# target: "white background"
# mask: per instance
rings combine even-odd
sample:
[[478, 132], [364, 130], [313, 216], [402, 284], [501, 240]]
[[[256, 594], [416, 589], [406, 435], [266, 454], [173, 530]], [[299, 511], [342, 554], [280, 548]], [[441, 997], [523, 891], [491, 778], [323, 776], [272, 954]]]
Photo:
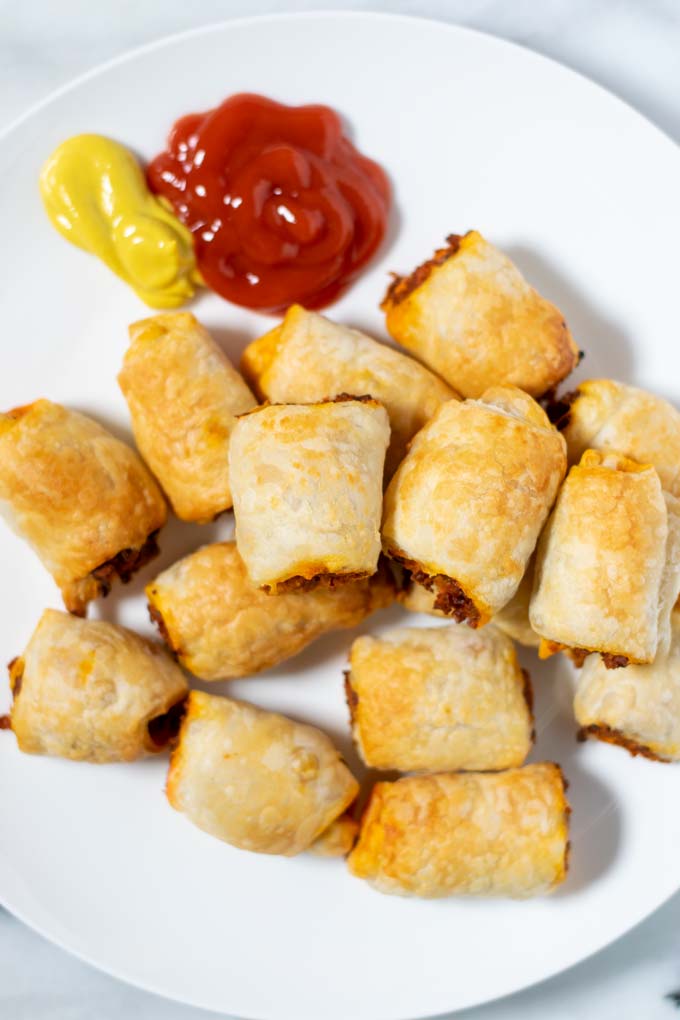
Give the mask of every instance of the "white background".
[[[673, 0], [439, 0], [421, 3], [376, 0], [372, 3], [254, 2], [227, 0], [201, 0], [201, 4], [177, 0], [68, 0], [18, 3], [0, 0], [0, 126], [4, 126], [32, 103], [77, 74], [125, 50], [166, 34], [233, 16], [274, 11], [337, 8], [388, 10], [427, 15], [470, 25], [520, 42], [580, 70], [627, 100], [680, 141], [680, 2]], [[468, 1020], [529, 1020], [533, 1018], [599, 1020], [634, 1017], [651, 1020], [673, 1017], [675, 1008], [663, 996], [680, 985], [680, 894], [622, 941], [571, 971], [534, 989], [495, 1004], [457, 1015]], [[138, 1020], [199, 1020], [209, 1014], [168, 1003], [122, 985], [92, 970], [46, 943], [0, 911], [0, 1018], [6, 1020], [109, 1020], [128, 1017]]]

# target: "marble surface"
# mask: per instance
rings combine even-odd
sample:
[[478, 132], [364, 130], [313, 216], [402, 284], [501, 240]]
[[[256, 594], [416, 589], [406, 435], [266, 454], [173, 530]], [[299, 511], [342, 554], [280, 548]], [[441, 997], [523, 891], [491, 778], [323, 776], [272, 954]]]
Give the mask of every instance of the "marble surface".
[[[230, 17], [274, 11], [338, 8], [400, 11], [458, 22], [515, 40], [571, 66], [613, 90], [680, 142], [680, 5], [679, 0], [541, 0], [374, 0], [370, 2], [260, 2], [256, 0], [204, 0], [198, 5], [175, 0], [63, 0], [57, 5], [46, 0], [0, 0], [0, 127], [4, 127], [36, 101], [81, 72], [125, 50], [163, 35]], [[463, 1020], [573, 1020], [610, 1020], [635, 1016], [650, 1020], [670, 1020], [676, 1008], [668, 993], [680, 988], [680, 893], [638, 928], [598, 955], [558, 977], [494, 1004], [457, 1014]], [[55, 948], [0, 909], [0, 1017], [7, 1020], [117, 1020], [122, 1016], [143, 1020], [199, 1020], [211, 1014], [167, 1002], [117, 982]]]

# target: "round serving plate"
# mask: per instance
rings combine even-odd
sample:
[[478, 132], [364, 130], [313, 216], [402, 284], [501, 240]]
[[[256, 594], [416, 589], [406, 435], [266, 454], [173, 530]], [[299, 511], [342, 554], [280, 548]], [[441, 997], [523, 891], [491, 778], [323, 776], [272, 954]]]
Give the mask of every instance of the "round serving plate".
[[[532, 282], [561, 307], [586, 358], [578, 374], [622, 377], [680, 401], [680, 356], [676, 333], [680, 219], [679, 150], [651, 124], [603, 89], [548, 60], [506, 42], [451, 25], [402, 17], [352, 13], [307, 14], [232, 21], [161, 41], [118, 59], [61, 90], [9, 129], [2, 140], [3, 326], [0, 408], [12, 407], [43, 395], [87, 412], [129, 438], [128, 416], [115, 379], [127, 341], [126, 324], [147, 314], [145, 306], [95, 259], [66, 244], [49, 225], [38, 196], [38, 170], [55, 145], [71, 134], [90, 130], [118, 138], [147, 159], [160, 150], [171, 123], [182, 113], [209, 108], [236, 91], [256, 91], [290, 103], [324, 102], [342, 111], [361, 150], [382, 162], [392, 176], [397, 210], [383, 253], [329, 314], [383, 337], [379, 303], [391, 269], [410, 270], [450, 233], [476, 227], [512, 256]], [[116, 976], [171, 998], [244, 1017], [289, 1020], [394, 1020], [443, 1013], [515, 991], [582, 960], [628, 930], [680, 887], [680, 770], [631, 758], [615, 747], [575, 743], [569, 666], [558, 658], [540, 666], [533, 653], [524, 656], [536, 689], [538, 741], [532, 759], [560, 761], [569, 780], [573, 812], [571, 872], [565, 886], [550, 898], [528, 902], [454, 900], [429, 902], [382, 896], [349, 875], [341, 862], [313, 858], [277, 859], [240, 852], [201, 833], [170, 808], [163, 795], [165, 760], [99, 767], [20, 755], [11, 733], [0, 734], [0, 901], [49, 939]], [[255, 679], [210, 687], [321, 725], [355, 766], [342, 692], [342, 671], [352, 633], [329, 635], [290, 662]], [[6, 662], [21, 651], [43, 608], [60, 605], [55, 587], [29, 549], [6, 529], [0, 530], [0, 655]], [[141, 589], [157, 571], [204, 542], [229, 534], [230, 521], [202, 528], [173, 523], [161, 534], [162, 555], [127, 589], [102, 602], [95, 613], [151, 634]], [[205, 293], [192, 308], [233, 356], [272, 322]], [[365, 622], [363, 632], [390, 626], [401, 614], [396, 608]], [[0, 709], [10, 701], [4, 684]]]

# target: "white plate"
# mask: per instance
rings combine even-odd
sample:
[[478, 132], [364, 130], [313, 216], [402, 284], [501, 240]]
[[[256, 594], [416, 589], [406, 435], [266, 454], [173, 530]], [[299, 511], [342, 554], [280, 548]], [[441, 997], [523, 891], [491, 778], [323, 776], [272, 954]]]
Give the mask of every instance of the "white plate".
[[[330, 314], [382, 335], [378, 305], [389, 268], [409, 269], [449, 233], [475, 226], [513, 255], [532, 281], [562, 307], [587, 358], [581, 373], [617, 375], [680, 399], [677, 317], [680, 155], [669, 139], [610, 94], [554, 63], [496, 39], [442, 24], [396, 17], [344, 13], [265, 18], [224, 24], [164, 41], [114, 62], [57, 94], [16, 125], [2, 143], [3, 328], [0, 408], [47, 396], [85, 410], [128, 436], [127, 414], [114, 378], [126, 343], [126, 325], [147, 311], [98, 261], [67, 245], [49, 226], [38, 199], [39, 167], [56, 143], [78, 131], [113, 135], [148, 157], [157, 152], [177, 115], [210, 107], [234, 91], [258, 91], [292, 103], [323, 101], [345, 113], [361, 149], [381, 161], [393, 176], [400, 221], [383, 256]], [[538, 744], [533, 758], [557, 759], [566, 769], [574, 808], [572, 869], [566, 887], [550, 899], [533, 902], [421, 902], [381, 896], [349, 875], [338, 861], [268, 858], [239, 852], [206, 836], [169, 808], [163, 796], [165, 761], [102, 768], [19, 755], [10, 733], [0, 734], [0, 898], [9, 909], [55, 942], [113, 974], [176, 999], [243, 1016], [281, 1020], [387, 1020], [433, 1014], [482, 1002], [545, 978], [600, 949], [647, 915], [680, 886], [680, 772], [599, 744], [576, 745], [570, 710], [570, 670], [560, 661], [541, 667], [529, 656], [538, 699]], [[340, 674], [351, 635], [341, 632], [262, 678], [215, 687], [318, 723], [332, 734], [352, 761]], [[22, 649], [43, 607], [60, 604], [54, 586], [28, 549], [5, 529], [0, 532], [0, 656], [7, 661]], [[144, 579], [228, 526], [193, 528], [174, 523], [162, 534], [163, 555], [124, 596], [101, 604], [102, 615], [150, 632], [140, 592]], [[203, 295], [195, 309], [234, 355], [271, 321]], [[385, 626], [396, 612], [368, 625]]]

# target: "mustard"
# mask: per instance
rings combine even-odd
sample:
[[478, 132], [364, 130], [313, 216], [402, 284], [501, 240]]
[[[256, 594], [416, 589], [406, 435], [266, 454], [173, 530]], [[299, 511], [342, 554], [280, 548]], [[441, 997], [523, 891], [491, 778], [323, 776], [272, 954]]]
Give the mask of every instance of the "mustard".
[[148, 188], [140, 165], [128, 149], [107, 137], [94, 134], [81, 134], [66, 140], [49, 157], [40, 175], [40, 191], [48, 215], [54, 227], [71, 243], [99, 257], [118, 276], [130, 285], [142, 300], [152, 308], [176, 308], [191, 298], [202, 281], [196, 266], [191, 233]]

